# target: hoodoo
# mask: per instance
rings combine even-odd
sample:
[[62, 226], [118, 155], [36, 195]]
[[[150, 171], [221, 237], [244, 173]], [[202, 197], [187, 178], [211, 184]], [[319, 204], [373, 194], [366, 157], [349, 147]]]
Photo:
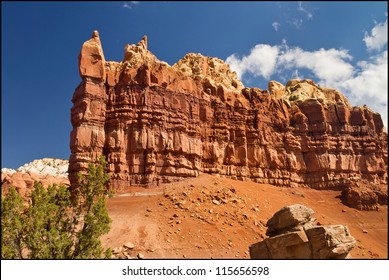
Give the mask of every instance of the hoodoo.
[[91, 39], [83, 44], [79, 56], [79, 72], [82, 80], [76, 89], [72, 99], [71, 120], [73, 127], [70, 140], [71, 153], [69, 167], [70, 182], [74, 186], [77, 181], [77, 172], [86, 170], [88, 162], [95, 162], [99, 155], [103, 154], [107, 157], [111, 188], [120, 188], [132, 185], [150, 186], [207, 173], [243, 180], [250, 180], [282, 186], [306, 185], [313, 188], [342, 188], [347, 181], [368, 182], [372, 185], [387, 184], [387, 163], [388, 155], [387, 136], [380, 115], [363, 106], [352, 107], [342, 93], [334, 89], [321, 87], [310, 80], [290, 80], [285, 86], [275, 81], [270, 81], [267, 90], [245, 87], [226, 63], [219, 59], [191, 53], [172, 66], [156, 58], [148, 49], [146, 36], [136, 45], [126, 45], [122, 62], [105, 61], [104, 55], [98, 32], [94, 31]]

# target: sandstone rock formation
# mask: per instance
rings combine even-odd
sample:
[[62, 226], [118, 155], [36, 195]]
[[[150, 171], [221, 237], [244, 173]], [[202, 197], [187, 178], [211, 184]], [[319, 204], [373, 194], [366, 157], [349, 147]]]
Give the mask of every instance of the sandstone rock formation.
[[67, 172], [69, 164], [68, 160], [48, 158], [42, 158], [44, 159], [35, 160], [20, 167], [16, 170], [7, 168], [2, 168], [1, 173], [2, 192], [6, 193], [11, 185], [16, 188], [16, 189], [22, 197], [27, 197], [32, 192], [35, 181], [40, 181], [44, 186], [48, 186], [52, 184], [62, 185], [69, 185], [68, 174]]
[[27, 172], [40, 174], [42, 175], [46, 175], [62, 177], [68, 177], [68, 168], [69, 164], [68, 160], [51, 158], [45, 158], [41, 159], [35, 160], [29, 163], [27, 163], [17, 169], [16, 172], [27, 173]]
[[387, 186], [373, 186], [360, 184], [353, 182], [348, 184], [342, 191], [341, 196], [342, 202], [346, 205], [359, 210], [378, 210], [379, 205], [388, 205], [388, 190]]
[[356, 241], [350, 234], [347, 227], [343, 225], [320, 226], [315, 224], [315, 220], [311, 217], [314, 211], [306, 206], [295, 204], [297, 205], [287, 206], [277, 211], [267, 223], [268, 228], [267, 232], [268, 238], [250, 246], [250, 257], [253, 259], [342, 259], [347, 258], [349, 253], [355, 245]]
[[71, 152], [69, 170], [70, 183], [75, 187], [78, 172], [86, 170], [88, 162], [94, 162], [101, 153], [107, 156], [111, 187], [118, 188], [134, 185], [150, 186], [196, 176], [203, 172], [243, 180], [249, 179], [257, 182], [285, 186], [305, 185], [314, 188], [339, 189], [344, 179], [358, 181], [365, 180], [373, 185], [387, 184], [387, 137], [380, 115], [365, 107], [352, 107], [342, 93], [332, 89], [320, 87], [310, 80], [291, 80], [285, 86], [275, 81], [269, 82], [269, 89], [245, 88], [236, 75], [222, 60], [195, 54], [189, 54], [172, 66], [156, 58], [148, 49], [146, 36], [136, 45], [126, 45], [123, 60], [119, 62], [105, 61], [99, 36], [96, 30], [91, 39], [82, 46], [79, 58], [81, 82], [75, 91], [72, 100], [71, 119], [73, 127], [70, 142]]

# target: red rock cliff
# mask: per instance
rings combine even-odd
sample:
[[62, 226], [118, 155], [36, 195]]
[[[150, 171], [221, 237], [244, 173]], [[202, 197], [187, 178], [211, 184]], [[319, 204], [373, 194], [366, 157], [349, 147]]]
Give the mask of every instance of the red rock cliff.
[[285, 186], [301, 184], [316, 188], [334, 188], [342, 186], [344, 180], [366, 180], [373, 184], [387, 183], [387, 137], [380, 115], [365, 107], [352, 107], [342, 93], [333, 89], [323, 88], [309, 80], [291, 80], [285, 86], [275, 81], [269, 82], [268, 90], [245, 88], [236, 75], [222, 60], [191, 53], [172, 66], [156, 58], [147, 48], [147, 37], [143, 38], [137, 45], [127, 45], [122, 62], [106, 62], [99, 37], [96, 30], [91, 39], [83, 44], [79, 57], [79, 70], [82, 81], [75, 91], [72, 100], [71, 119], [73, 127], [70, 140], [71, 154], [69, 168], [70, 183], [76, 185], [77, 172], [86, 170], [88, 162], [94, 162], [100, 154], [106, 155], [111, 178], [110, 185], [115, 188], [131, 185], [154, 185], [196, 176], [203, 172], [244, 180], [249, 179], [259, 182]]

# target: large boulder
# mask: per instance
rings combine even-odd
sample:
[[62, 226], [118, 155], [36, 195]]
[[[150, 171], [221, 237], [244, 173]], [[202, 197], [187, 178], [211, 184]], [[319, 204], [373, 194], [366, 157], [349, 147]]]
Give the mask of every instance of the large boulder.
[[312, 252], [312, 259], [342, 259], [346, 258], [355, 245], [357, 241], [351, 236], [347, 227], [343, 225], [331, 225], [329, 226], [317, 226], [306, 230], [305, 232], [308, 238]]
[[274, 236], [288, 232], [299, 231], [303, 226], [307, 226], [312, 224], [316, 220], [312, 218], [313, 210], [303, 205], [299, 204], [293, 204], [295, 205], [287, 206], [282, 208], [273, 215], [268, 221], [266, 225], [268, 228], [266, 232], [267, 236]]
[[284, 207], [274, 214], [272, 218], [267, 222], [268, 229], [267, 235], [271, 237], [250, 246], [250, 257], [253, 259], [343, 259], [348, 257], [349, 253], [355, 245], [356, 241], [350, 234], [347, 227], [343, 225], [335, 225], [323, 226], [315, 224], [315, 220], [311, 217], [314, 212], [313, 210], [303, 205], [296, 204], [290, 206]]
[[376, 186], [372, 187], [360, 186], [357, 184], [349, 184], [346, 188], [342, 190], [341, 197], [343, 203], [348, 206], [360, 210], [378, 210], [379, 205], [388, 205], [388, 196], [387, 187], [380, 187]]

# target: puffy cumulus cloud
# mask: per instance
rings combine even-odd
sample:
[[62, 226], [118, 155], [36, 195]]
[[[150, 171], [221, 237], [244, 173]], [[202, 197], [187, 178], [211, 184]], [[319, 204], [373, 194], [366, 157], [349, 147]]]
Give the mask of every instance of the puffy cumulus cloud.
[[240, 58], [235, 53], [226, 59], [226, 63], [230, 64], [232, 70], [236, 71], [239, 77], [242, 78], [244, 74], [248, 73], [254, 76], [261, 76], [268, 80], [272, 74], [279, 74], [286, 70], [304, 68], [311, 71], [322, 81], [331, 83], [346, 79], [352, 76], [353, 72], [353, 68], [351, 64], [346, 61], [352, 58], [345, 50], [328, 49], [330, 50], [321, 49], [317, 51], [305, 51], [298, 47], [288, 47], [284, 41], [283, 45], [278, 45], [274, 46], [262, 44], [258, 44], [251, 50], [249, 54]]
[[[388, 74], [387, 49], [365, 60], [351, 64], [352, 57], [347, 50], [341, 49], [322, 49], [311, 51], [307, 51], [297, 47], [289, 47], [285, 41], [280, 45], [273, 46], [264, 44], [257, 44], [250, 52], [250, 53], [239, 58], [237, 54], [233, 54], [226, 59], [226, 62], [230, 64], [232, 70], [236, 72], [241, 80], [247, 74], [257, 77], [261, 76], [267, 80], [272, 76], [276, 75], [273, 79], [282, 77], [286, 80], [296, 77], [301, 77], [299, 70], [306, 70], [311, 75], [316, 78], [317, 83], [327, 87], [335, 88], [341, 90], [348, 98], [352, 105], [367, 105], [373, 110], [381, 114], [385, 127], [388, 127], [387, 105], [388, 103]], [[372, 34], [376, 34], [372, 30]]]
[[347, 61], [352, 58], [346, 50], [328, 49], [330, 50], [321, 49], [314, 51], [305, 51], [298, 47], [290, 48], [286, 46], [286, 50], [278, 57], [278, 65], [281, 72], [283, 69], [304, 68], [313, 72], [316, 77], [326, 84], [330, 83], [331, 84], [337, 82], [337, 81], [346, 79], [352, 76], [353, 72], [353, 66]]
[[387, 50], [380, 54], [371, 58], [369, 61], [361, 61], [357, 63], [356, 71], [354, 75], [348, 79], [339, 81], [333, 85], [338, 88], [346, 94], [351, 104], [356, 105], [368, 105], [372, 110], [380, 113], [386, 128], [388, 128], [388, 116], [387, 112], [388, 100], [388, 65]]
[[370, 35], [366, 31], [363, 41], [365, 42], [366, 46], [369, 51], [374, 50], [380, 50], [385, 46], [387, 46], [388, 35], [388, 31], [387, 20], [383, 23], [377, 23], [372, 29], [370, 33]]
[[251, 50], [249, 56], [244, 56], [240, 59], [236, 54], [230, 56], [226, 59], [226, 63], [230, 65], [232, 70], [236, 72], [241, 80], [245, 73], [249, 73], [256, 77], [257, 76], [262, 76], [266, 79], [269, 79], [274, 72], [276, 68], [277, 56], [278, 58], [280, 46], [272, 46], [264, 44], [258, 44]]

